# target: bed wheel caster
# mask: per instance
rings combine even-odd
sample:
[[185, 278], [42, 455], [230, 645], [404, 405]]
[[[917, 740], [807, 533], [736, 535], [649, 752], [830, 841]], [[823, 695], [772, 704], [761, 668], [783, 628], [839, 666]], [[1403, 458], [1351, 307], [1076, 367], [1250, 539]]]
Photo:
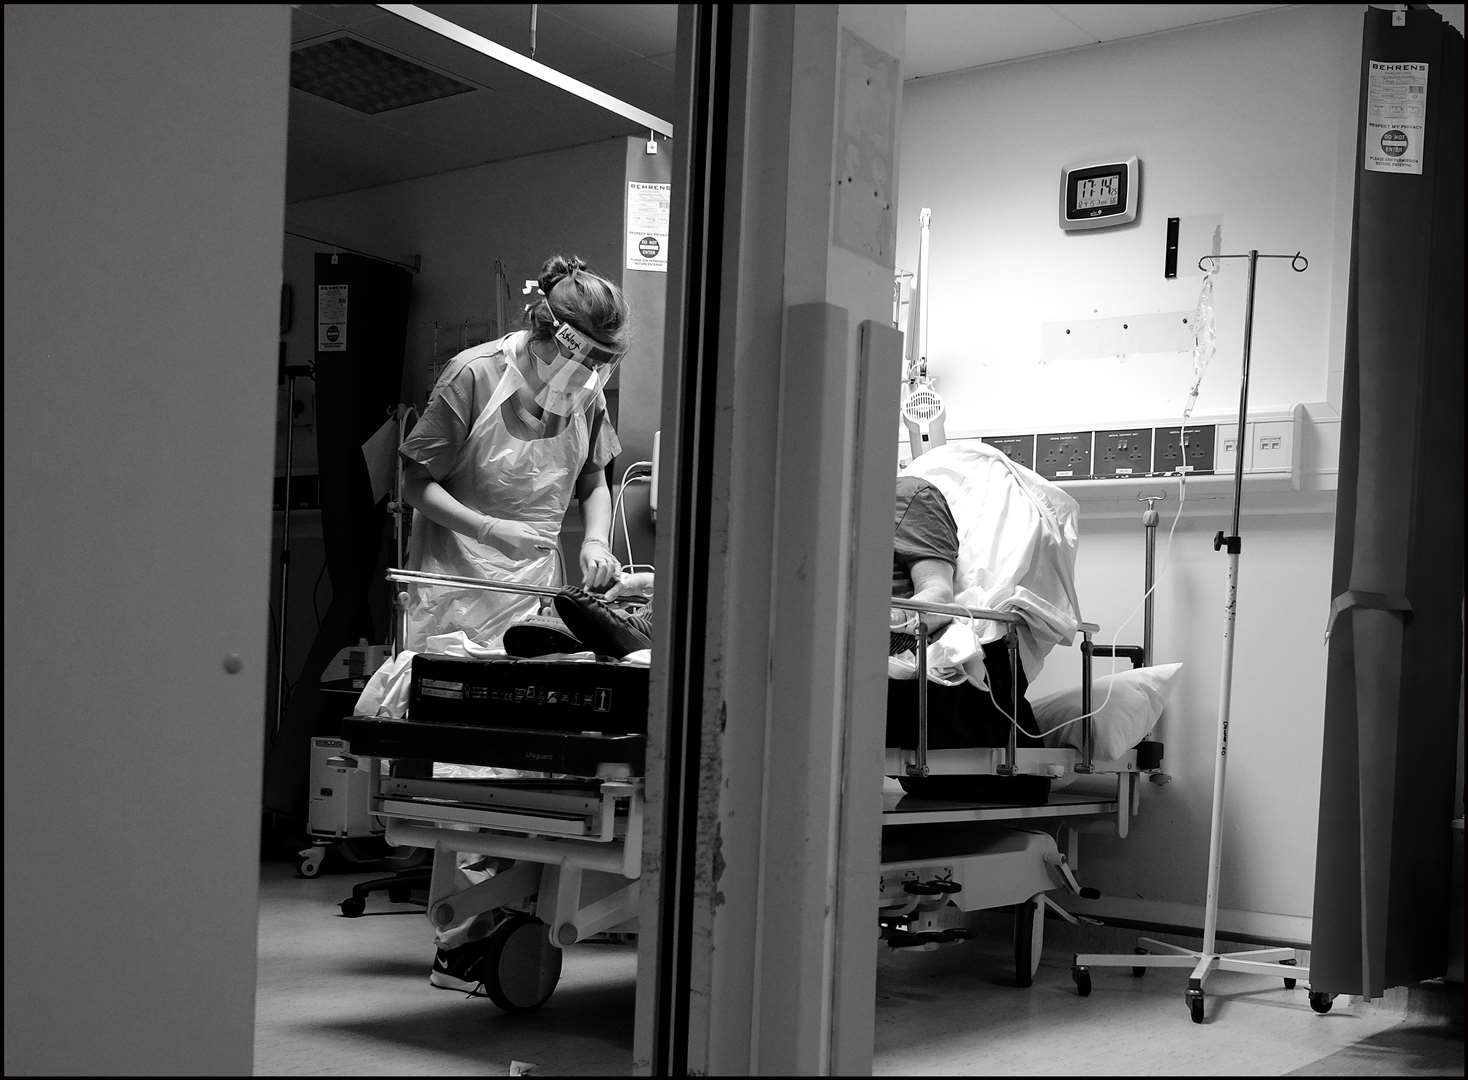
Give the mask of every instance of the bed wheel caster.
[[[1145, 966], [1134, 966], [1130, 969], [1133, 976], [1139, 978], [1145, 976], [1147, 969]], [[1134, 947], [1134, 952], [1138, 955], [1147, 955], [1147, 950], [1140, 947]]]
[[[1294, 989], [1297, 984], [1297, 979], [1290, 977], [1285, 977], [1283, 981], [1285, 989]], [[1297, 966], [1297, 960], [1293, 959], [1286, 959], [1281, 961], [1281, 964], [1289, 966]]]
[[301, 853], [301, 857], [297, 867], [297, 875], [304, 878], [314, 878], [319, 875], [325, 858], [325, 847], [313, 847]]
[[1078, 995], [1086, 998], [1091, 992], [1091, 980], [1089, 970], [1082, 966], [1073, 966], [1071, 974], [1076, 986]]
[[1311, 990], [1308, 996], [1309, 1004], [1314, 1011], [1320, 1014], [1324, 1014], [1330, 1011], [1335, 995], [1329, 993]]
[[490, 932], [479, 972], [486, 994], [497, 1007], [508, 1013], [524, 1013], [537, 1009], [549, 999], [560, 978], [563, 952], [550, 943], [547, 925], [534, 916], [513, 912]]
[[1197, 989], [1187, 989], [1185, 996], [1192, 1023], [1202, 1024], [1204, 1016], [1204, 995], [1202, 991]]
[[351, 896], [338, 903], [343, 916], [353, 918], [361, 916], [365, 910], [365, 899], [357, 896]]

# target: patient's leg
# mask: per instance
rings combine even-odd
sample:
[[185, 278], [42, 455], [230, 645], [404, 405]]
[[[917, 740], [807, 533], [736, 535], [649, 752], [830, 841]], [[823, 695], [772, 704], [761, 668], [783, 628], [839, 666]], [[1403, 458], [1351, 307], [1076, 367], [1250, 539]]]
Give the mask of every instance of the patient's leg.
[[651, 619], [645, 615], [631, 615], [613, 608], [580, 586], [560, 591], [554, 598], [557, 614], [584, 645], [600, 655], [622, 658], [633, 652], [651, 647]]

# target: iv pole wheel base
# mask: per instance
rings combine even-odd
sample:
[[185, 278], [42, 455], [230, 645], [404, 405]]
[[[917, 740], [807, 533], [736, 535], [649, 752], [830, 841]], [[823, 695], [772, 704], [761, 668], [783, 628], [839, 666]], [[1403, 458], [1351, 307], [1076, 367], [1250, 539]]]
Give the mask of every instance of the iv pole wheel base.
[[1204, 1013], [1204, 996], [1203, 991], [1189, 988], [1185, 993], [1185, 997], [1192, 1022], [1199, 1024], [1203, 1023]]
[[[1283, 981], [1285, 989], [1294, 989], [1297, 984], [1296, 978], [1285, 977]], [[1296, 959], [1285, 959], [1280, 961], [1281, 965], [1296, 966], [1298, 962]]]
[[352, 896], [339, 902], [339, 907], [343, 916], [353, 918], [361, 916], [365, 910], [366, 903], [364, 898]]
[[1082, 997], [1090, 996], [1092, 986], [1089, 969], [1082, 966], [1073, 966], [1071, 972], [1072, 978], [1076, 985], [1078, 995]]
[[1312, 991], [1308, 995], [1309, 1004], [1314, 1011], [1320, 1014], [1328, 1013], [1332, 1006], [1335, 995], [1325, 992]]

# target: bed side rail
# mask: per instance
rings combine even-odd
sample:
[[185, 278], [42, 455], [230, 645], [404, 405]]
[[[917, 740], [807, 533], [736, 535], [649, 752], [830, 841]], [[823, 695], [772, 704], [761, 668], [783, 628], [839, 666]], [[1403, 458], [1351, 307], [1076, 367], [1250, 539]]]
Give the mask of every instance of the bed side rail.
[[[898, 609], [993, 621], [1006, 625], [1005, 639], [1011, 672], [1016, 673], [1012, 680], [1011, 716], [1018, 717], [1020, 693], [1019, 685], [1018, 630], [1023, 618], [1014, 613], [893, 597], [890, 606]], [[1082, 673], [1083, 741], [1082, 762], [1076, 766], [1076, 772], [1092, 772], [1094, 737], [1091, 699], [1093, 635], [1099, 631], [1099, 625], [1081, 622], [1077, 628], [1082, 637]], [[922, 777], [929, 775], [928, 752], [928, 691], [924, 665], [920, 662], [917, 680], [918, 710], [918, 744], [914, 749], [914, 760], [907, 768], [908, 775]], [[1011, 776], [1019, 774], [1016, 726], [1010, 723], [1004, 761], [996, 769], [998, 775]], [[920, 618], [917, 624], [917, 657], [927, 657], [928, 629]]]

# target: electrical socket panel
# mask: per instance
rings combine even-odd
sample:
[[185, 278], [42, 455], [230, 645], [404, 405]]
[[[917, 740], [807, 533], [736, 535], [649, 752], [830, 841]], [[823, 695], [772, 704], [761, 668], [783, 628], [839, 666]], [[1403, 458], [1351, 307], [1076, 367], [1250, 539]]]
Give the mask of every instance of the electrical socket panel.
[[1036, 435], [1025, 435], [983, 437], [982, 442], [998, 449], [1017, 464], [1035, 470], [1035, 453]]
[[1099, 431], [1095, 433], [1092, 475], [1096, 477], [1112, 477], [1145, 476], [1151, 472], [1152, 443], [1152, 428], [1133, 428]]
[[1152, 469], [1154, 475], [1171, 475], [1183, 470], [1190, 474], [1213, 474], [1215, 466], [1216, 424], [1201, 424], [1196, 426], [1187, 426], [1185, 434], [1181, 426], [1154, 429]]
[[1042, 476], [1051, 480], [1082, 479], [1092, 476], [1092, 445], [1094, 433], [1090, 431], [1039, 434], [1035, 436], [1036, 465], [1032, 468]]
[[[949, 441], [978, 439], [1003, 451], [1010, 459], [1062, 484], [1082, 480], [1106, 487], [1105, 482], [1144, 476], [1173, 476], [1181, 465], [1187, 464], [1189, 475], [1215, 475], [1232, 479], [1236, 472], [1239, 452], [1244, 453], [1243, 474], [1274, 478], [1287, 480], [1296, 491], [1301, 487], [1305, 413], [1301, 406], [1251, 412], [1241, 440], [1238, 435], [1239, 425], [1225, 414], [1214, 414], [1185, 425], [1145, 424], [1088, 431], [996, 436], [950, 432]], [[1178, 438], [1185, 430], [1186, 460]], [[1089, 490], [1092, 484], [1078, 485], [1078, 490]]]

